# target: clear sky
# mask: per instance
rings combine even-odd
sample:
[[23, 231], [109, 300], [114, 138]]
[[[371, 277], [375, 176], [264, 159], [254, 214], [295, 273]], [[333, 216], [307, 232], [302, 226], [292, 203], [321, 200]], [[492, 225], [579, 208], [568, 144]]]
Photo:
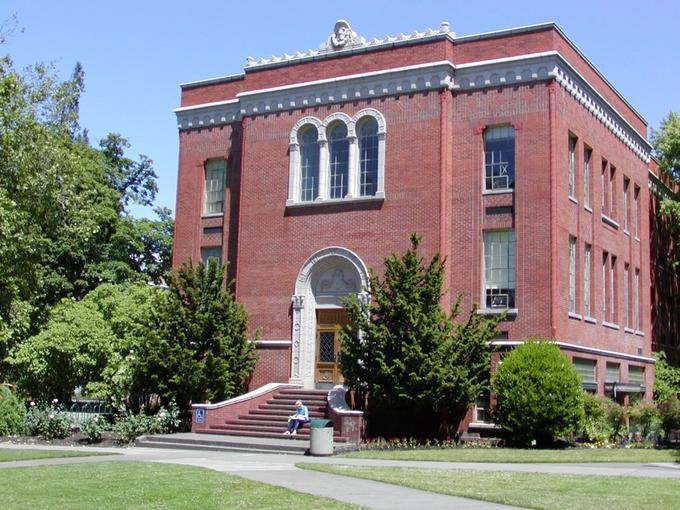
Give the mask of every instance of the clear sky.
[[[132, 156], [142, 152], [153, 159], [160, 183], [157, 204], [175, 209], [178, 140], [174, 109], [179, 105], [180, 83], [242, 72], [246, 56], [265, 57], [317, 48], [327, 38], [336, 20], [344, 17], [361, 37], [372, 38], [438, 27], [443, 19], [457, 35], [466, 35], [550, 21], [554, 21], [655, 129], [669, 110], [680, 111], [680, 40], [678, 36], [679, 0], [536, 1], [520, 0], [493, 1], [435, 0], [389, 1], [235, 1], [119, 0], [108, 2], [93, 0], [1, 0], [0, 21], [16, 13], [24, 33], [16, 34], [0, 48], [0, 54], [9, 53], [19, 68], [39, 61], [52, 61], [66, 78], [79, 60], [85, 68], [86, 90], [81, 102], [81, 125], [88, 128], [93, 145], [109, 132], [119, 132], [132, 143]], [[148, 215], [144, 210], [135, 209], [135, 216]]]

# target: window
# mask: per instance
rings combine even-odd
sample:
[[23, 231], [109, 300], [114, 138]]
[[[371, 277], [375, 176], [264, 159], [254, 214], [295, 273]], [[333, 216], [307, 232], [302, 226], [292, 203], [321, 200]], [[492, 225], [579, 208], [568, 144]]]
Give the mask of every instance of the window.
[[378, 137], [378, 124], [374, 119], [369, 117], [359, 126], [359, 175], [360, 179], [359, 186], [359, 196], [370, 196], [375, 194], [377, 189], [378, 167], [378, 154], [379, 150]]
[[597, 362], [594, 360], [579, 358], [574, 357], [572, 361], [575, 368], [581, 379], [582, 384], [594, 384], [597, 382], [596, 375], [596, 370]]
[[640, 313], [639, 305], [640, 307], [640, 271], [637, 267], [635, 270], [633, 286], [633, 327], [639, 332], [641, 328]]
[[625, 328], [630, 328], [629, 319], [629, 264], [626, 263], [624, 266], [623, 287], [623, 298], [624, 302], [623, 313], [623, 323]]
[[610, 383], [620, 382], [620, 364], [618, 363], [606, 362], [606, 371], [605, 382]]
[[515, 177], [515, 144], [514, 129], [510, 126], [498, 126], [486, 129], [484, 133], [485, 173], [485, 190], [513, 189]]
[[575, 154], [577, 138], [570, 135], [569, 140], [568, 165], [568, 189], [569, 197], [575, 198]]
[[592, 153], [592, 149], [585, 147], [584, 148], [583, 178], [583, 198], [584, 206], [588, 208], [590, 207], [590, 162]]
[[330, 176], [330, 198], [344, 198], [348, 193], [349, 149], [349, 142], [347, 138], [347, 126], [341, 122], [337, 122], [331, 127], [329, 135], [329, 154]]
[[610, 272], [609, 282], [610, 286], [609, 292], [610, 306], [609, 308], [610, 322], [615, 323], [617, 319], [616, 315], [617, 307], [616, 298], [618, 289], [616, 275], [616, 265], [617, 257], [611, 254], [610, 259], [611, 263], [609, 268]]
[[480, 423], [486, 423], [490, 422], [489, 409], [490, 411], [490, 394], [489, 390], [485, 390], [484, 392], [480, 394], [476, 400], [475, 407], [475, 417], [474, 421]]
[[514, 308], [515, 304], [515, 238], [514, 231], [484, 231], [484, 251], [485, 299], [486, 307], [491, 309], [504, 308]]
[[639, 200], [640, 188], [636, 185], [634, 188], [633, 216], [633, 234], [636, 239], [639, 237], [639, 220], [640, 222], [639, 214]]
[[569, 313], [576, 313], [576, 238], [572, 236], [569, 236]]
[[226, 170], [226, 160], [219, 158], [207, 160], [205, 164], [204, 208], [204, 214], [216, 214], [223, 213], [224, 199], [224, 193]]
[[628, 383], [632, 384], [636, 384], [641, 386], [644, 385], [644, 375], [645, 371], [644, 367], [632, 366], [628, 366]]
[[608, 206], [609, 214], [610, 218], [615, 219], [616, 208], [615, 195], [616, 197], [615, 188], [616, 190], [615, 181], [616, 168], [612, 165], [610, 165], [609, 181], [608, 192]]
[[201, 260], [204, 264], [208, 264], [209, 259], [215, 259], [220, 266], [221, 264], [221, 255], [222, 251], [221, 247], [202, 247], [201, 250]]
[[607, 198], [607, 189], [608, 181], [607, 177], [608, 163], [606, 159], [602, 159], [601, 185], [601, 202], [602, 214], [608, 214], [608, 211], [606, 207], [609, 202]]
[[584, 317], [591, 317], [590, 288], [591, 256], [591, 245], [586, 243], [584, 251], [583, 274], [583, 297]]
[[622, 206], [623, 220], [623, 228], [627, 233], [628, 229], [629, 207], [628, 193], [630, 181], [627, 177], [624, 176], [623, 193], [623, 202]]
[[318, 132], [317, 128], [310, 125], [303, 132], [300, 138], [300, 154], [301, 162], [300, 166], [301, 172], [300, 197], [301, 202], [312, 201], [316, 199], [318, 195], [319, 173], [319, 155]]
[[335, 201], [377, 199], [384, 199], [385, 120], [381, 113], [370, 107], [356, 113], [353, 117], [341, 112], [332, 113], [323, 122], [314, 117], [304, 117], [297, 122], [291, 131], [289, 149], [289, 185], [287, 206]]
[[608, 318], [608, 302], [607, 295], [608, 297], [607, 275], [608, 271], [607, 271], [609, 256], [608, 252], [604, 251], [603, 250], [602, 270], [602, 320], [607, 322]]

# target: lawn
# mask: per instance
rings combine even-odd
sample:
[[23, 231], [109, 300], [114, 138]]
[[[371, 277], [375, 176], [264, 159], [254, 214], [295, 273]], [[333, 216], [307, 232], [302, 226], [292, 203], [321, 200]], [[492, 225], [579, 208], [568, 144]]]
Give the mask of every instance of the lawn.
[[0, 448], [0, 462], [5, 462], [31, 460], [55, 458], [92, 456], [109, 455], [118, 455], [114, 452], [110, 453], [101, 453], [97, 452], [57, 450], [53, 449], [47, 450], [21, 449], [12, 449]]
[[511, 463], [577, 463], [600, 462], [618, 462], [622, 463], [635, 462], [680, 462], [680, 449], [663, 450], [624, 448], [619, 448], [547, 450], [538, 450], [503, 448], [451, 448], [446, 449], [386, 450], [366, 450], [347, 453], [342, 456], [359, 458], [453, 462], [488, 462]]
[[637, 510], [641, 508], [648, 510], [669, 510], [680, 509], [680, 480], [644, 478], [571, 475], [549, 475], [532, 473], [482, 472], [475, 471], [346, 466], [317, 464], [297, 464], [301, 468], [370, 479], [423, 490], [534, 509], [589, 510], [595, 508], [599, 510]]
[[199, 508], [203, 510], [216, 509], [287, 509], [312, 508], [335, 509], [354, 509], [358, 507], [327, 499], [308, 495], [200, 468], [167, 464], [114, 461], [69, 465], [0, 469], [0, 499], [4, 510], [34, 508], [51, 509], [176, 509]]

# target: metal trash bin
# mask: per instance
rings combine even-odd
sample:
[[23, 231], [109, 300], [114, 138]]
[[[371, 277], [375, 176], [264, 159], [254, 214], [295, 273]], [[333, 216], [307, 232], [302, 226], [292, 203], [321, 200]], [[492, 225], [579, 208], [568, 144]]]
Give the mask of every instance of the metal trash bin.
[[333, 424], [331, 420], [323, 419], [315, 419], [310, 421], [310, 445], [309, 454], [313, 456], [326, 456], [333, 455]]

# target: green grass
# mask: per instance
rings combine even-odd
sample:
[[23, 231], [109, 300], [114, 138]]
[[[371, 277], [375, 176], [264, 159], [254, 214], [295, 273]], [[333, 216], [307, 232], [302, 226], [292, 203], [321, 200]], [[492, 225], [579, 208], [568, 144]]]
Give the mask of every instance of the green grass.
[[218, 509], [288, 509], [311, 508], [336, 509], [355, 509], [359, 507], [263, 484], [201, 468], [164, 464], [121, 461], [24, 468], [0, 469], [0, 499], [3, 510], [35, 508], [48, 509], [175, 509], [199, 508], [203, 510]]
[[5, 462], [31, 460], [56, 458], [94, 456], [109, 455], [118, 455], [114, 452], [110, 453], [97, 452], [57, 450], [53, 449], [47, 450], [21, 449], [10, 449], [0, 448], [0, 462]]
[[618, 462], [622, 463], [635, 462], [680, 462], [680, 450], [626, 449], [576, 449], [554, 450], [538, 450], [503, 448], [455, 448], [453, 449], [391, 450], [367, 450], [348, 453], [342, 456], [358, 458], [454, 462], [489, 462], [512, 463], [577, 463], [600, 462]]
[[571, 475], [551, 475], [532, 473], [510, 473], [449, 470], [348, 466], [313, 464], [297, 464], [301, 468], [374, 480], [428, 491], [534, 509], [589, 510], [595, 508], [599, 510], [637, 510], [643, 508], [647, 510], [667, 510], [680, 509], [680, 480], [622, 477]]

